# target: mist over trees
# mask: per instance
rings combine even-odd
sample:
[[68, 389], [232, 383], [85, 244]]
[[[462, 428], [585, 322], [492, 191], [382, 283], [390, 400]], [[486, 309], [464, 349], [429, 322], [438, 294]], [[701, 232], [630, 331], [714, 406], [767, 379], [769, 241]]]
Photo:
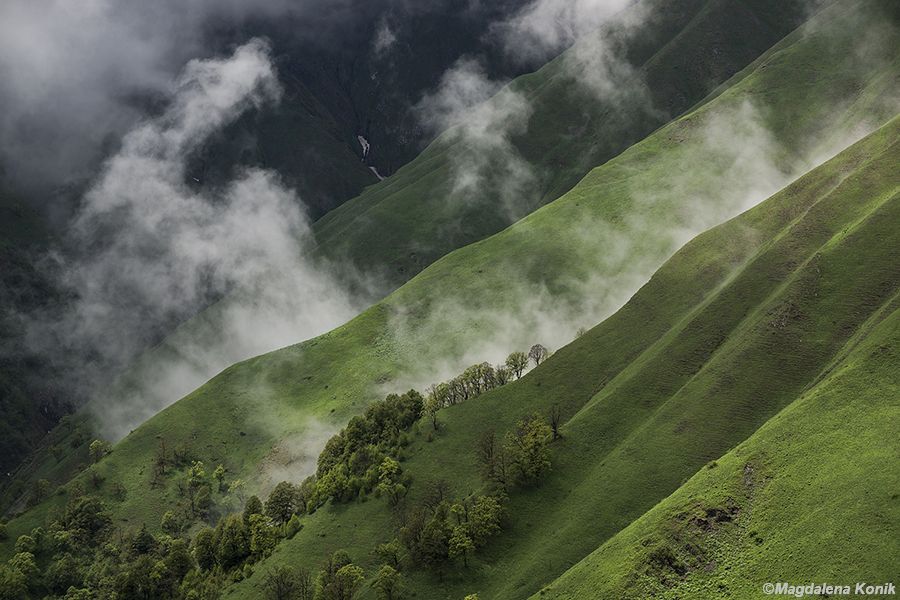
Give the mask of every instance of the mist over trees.
[[[318, 457], [316, 473], [298, 483], [280, 481], [263, 500], [256, 495], [244, 496], [245, 482], [231, 477], [223, 463], [212, 467], [194, 458], [189, 447], [169, 447], [162, 436], [148, 466], [150, 484], [159, 487], [173, 481], [177, 497], [152, 530], [145, 522], [130, 531], [113, 526], [106, 503], [98, 497], [105, 484], [99, 469], [113, 450], [107, 442], [95, 439], [88, 448], [91, 465], [85, 480], [96, 494], [89, 494], [80, 480], [58, 490], [68, 497], [63, 513], [16, 540], [14, 556], [0, 568], [0, 600], [55, 594], [68, 600], [99, 597], [193, 599], [216, 598], [225, 585], [251, 576], [255, 565], [272, 555], [279, 543], [296, 535], [304, 528], [304, 517], [326, 504], [378, 499], [400, 520], [393, 537], [375, 549], [382, 566], [368, 574], [343, 551], [334, 552], [317, 572], [280, 565], [267, 570], [259, 582], [261, 597], [277, 600], [349, 600], [367, 578], [378, 599], [398, 600], [404, 596], [406, 570], [425, 569], [441, 576], [451, 568], [467, 568], [480, 549], [501, 532], [505, 503], [515, 488], [538, 485], [550, 468], [550, 443], [558, 437], [559, 411], [551, 412], [549, 420], [529, 414], [503, 435], [487, 432], [473, 444], [473, 463], [485, 483], [482, 491], [458, 497], [446, 480], [423, 481], [414, 501], [407, 496], [415, 483], [403, 467], [406, 452], [413, 440], [430, 441], [440, 432], [439, 412], [523, 377], [530, 364], [539, 365], [549, 353], [538, 344], [526, 352], [512, 352], [503, 364], [476, 363], [448, 381], [430, 386], [426, 397], [413, 389], [372, 403], [327, 442]], [[40, 479], [31, 495], [35, 504], [50, 494], [49, 482]], [[243, 508], [236, 512], [229, 508], [236, 503]], [[0, 522], [0, 537], [7, 533]]]

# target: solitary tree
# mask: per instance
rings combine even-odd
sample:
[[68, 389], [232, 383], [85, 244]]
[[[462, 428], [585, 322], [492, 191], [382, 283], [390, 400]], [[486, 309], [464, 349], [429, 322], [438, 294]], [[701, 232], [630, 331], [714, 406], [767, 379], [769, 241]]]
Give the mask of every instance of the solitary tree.
[[540, 344], [536, 344], [531, 347], [528, 354], [528, 358], [533, 362], [535, 366], [539, 365], [545, 360], [549, 353], [547, 349]]
[[441, 407], [441, 405], [434, 395], [429, 395], [425, 402], [424, 409], [425, 413], [431, 422], [434, 430], [438, 430], [438, 425], [437, 414]]
[[457, 526], [453, 528], [449, 541], [449, 558], [455, 558], [462, 557], [465, 567], [469, 566], [467, 561], [469, 552], [474, 551], [475, 547], [464, 526]]
[[38, 479], [31, 484], [31, 492], [27, 500], [28, 506], [33, 506], [41, 502], [47, 495], [50, 489], [50, 482], [46, 479]]
[[376, 589], [378, 600], [399, 600], [401, 597], [402, 578], [399, 572], [395, 568], [390, 565], [384, 564], [377, 574], [374, 581], [373, 586]]
[[204, 486], [206, 475], [203, 462], [199, 461], [194, 461], [188, 470], [187, 477], [187, 486], [192, 512], [197, 510], [196, 501], [196, 495], [200, 488]]
[[508, 471], [508, 461], [505, 450], [499, 442], [493, 430], [488, 430], [479, 439], [476, 446], [476, 455], [482, 476], [485, 481], [495, 484], [505, 491], [508, 487], [509, 482]]
[[511, 456], [520, 481], [524, 483], [532, 483], [538, 480], [550, 467], [549, 452], [548, 445], [552, 438], [552, 431], [549, 425], [536, 415], [531, 415], [519, 421], [515, 429], [506, 435], [506, 446]]
[[480, 496], [475, 501], [472, 507], [468, 512], [468, 528], [469, 534], [476, 546], [481, 546], [492, 536], [500, 532], [500, 521], [503, 509], [499, 500], [493, 496]]
[[484, 432], [479, 438], [476, 444], [476, 456], [483, 478], [489, 481], [493, 480], [498, 448], [495, 431], [491, 429]]
[[265, 576], [262, 581], [262, 585], [263, 595], [266, 600], [294, 600], [297, 595], [297, 584], [295, 572], [292, 568], [278, 565], [272, 568]]
[[400, 569], [403, 552], [402, 545], [398, 539], [378, 545], [376, 549], [376, 554], [381, 561], [392, 567], [396, 570]]
[[265, 513], [277, 524], [282, 525], [288, 521], [295, 511], [296, 489], [290, 482], [283, 481], [278, 484], [270, 494], [265, 504]]
[[106, 442], [98, 439], [94, 439], [89, 446], [89, 453], [91, 460], [95, 463], [99, 462], [102, 458], [108, 454], [109, 450], [109, 444]]
[[550, 420], [550, 425], [552, 432], [552, 440], [555, 441], [561, 437], [559, 431], [561, 420], [561, 410], [559, 404], [555, 404], [551, 407], [549, 416]]
[[514, 375], [516, 379], [521, 377], [528, 365], [528, 356], [522, 352], [516, 351], [509, 355], [506, 360], [506, 365]]

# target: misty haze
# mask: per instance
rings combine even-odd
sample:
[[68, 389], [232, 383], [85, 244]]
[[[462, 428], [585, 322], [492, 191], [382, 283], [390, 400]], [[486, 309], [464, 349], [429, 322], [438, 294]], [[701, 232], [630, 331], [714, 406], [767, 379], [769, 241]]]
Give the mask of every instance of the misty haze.
[[900, 445], [900, 6], [890, 0], [189, 0], [4, 1], [0, 12], [0, 600], [496, 600], [798, 597], [893, 593], [900, 570], [897, 456]]

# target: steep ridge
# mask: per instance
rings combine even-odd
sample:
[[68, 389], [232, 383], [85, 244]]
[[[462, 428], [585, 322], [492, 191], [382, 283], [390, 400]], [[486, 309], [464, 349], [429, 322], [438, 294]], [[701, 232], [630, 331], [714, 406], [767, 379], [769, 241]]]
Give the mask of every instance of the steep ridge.
[[[654, 268], [676, 249], [688, 223], [673, 236], [670, 226], [674, 216], [688, 221], [695, 215], [679, 215], [671, 209], [681, 196], [659, 197], [657, 203], [636, 203], [639, 193], [658, 185], [680, 171], [686, 160], [717, 152], [706, 147], [708, 130], [703, 127], [718, 113], [731, 116], [746, 98], [764, 91], [767, 109], [775, 112], [803, 95], [803, 86], [838, 85], [854, 90], [850, 98], [890, 95], [891, 62], [866, 71], [857, 64], [832, 61], [812, 84], [794, 76], [807, 67], [801, 59], [829, 47], [837, 56], [852, 48], [852, 31], [837, 39], [813, 27], [796, 35], [717, 101], [677, 121], [593, 173], [572, 192], [499, 235], [446, 257], [390, 298], [342, 328], [307, 343], [237, 365], [147, 423], [116, 446], [115, 451], [94, 468], [108, 481], [99, 492], [108, 499], [121, 526], [146, 521], [151, 528], [178, 496], [174, 480], [152, 489], [146, 483], [159, 440], [189, 446], [193, 455], [211, 463], [224, 462], [230, 472], [260, 485], [274, 462], [282, 473], [309, 471], [310, 454], [319, 451], [314, 434], [356, 412], [381, 390], [396, 388], [417, 377], [440, 378], [443, 374], [410, 372], [412, 364], [434, 365], [435, 357], [448, 356], [463, 360], [476, 342], [497, 329], [496, 315], [529, 291], [528, 279], [553, 292], [559, 304], [580, 303], [586, 296], [576, 283], [587, 274], [606, 276], [592, 281], [592, 294], [602, 301], [582, 318], [591, 319], [614, 309], [621, 301], [613, 287], [644, 279], [643, 268]], [[556, 390], [570, 415], [668, 329], [748, 256], [741, 245], [730, 243], [715, 256], [698, 255], [709, 284], [667, 295], [662, 307], [636, 297], [637, 306], [646, 301], [648, 310], [629, 317], [648, 327], [608, 334], [622, 342], [609, 349], [609, 366], [598, 372], [595, 365], [606, 361], [564, 361], [562, 357], [597, 341], [599, 332], [578, 339], [541, 372], [569, 382]], [[306, 559], [316, 564], [329, 546], [352, 547], [344, 533], [330, 531], [327, 545], [313, 537], [337, 513], [363, 524], [355, 533], [370, 542], [380, 537], [370, 527], [389, 529], [384, 509], [371, 503], [372, 510], [342, 507], [319, 511], [293, 547], [311, 549]], [[605, 262], [618, 214], [629, 208], [644, 212], [645, 224], [666, 235], [655, 245], [644, 239], [628, 253], [628, 261], [642, 267], [637, 273], [625, 269], [622, 262]], [[410, 460], [411, 471], [419, 459], [429, 473], [436, 463], [459, 472], [458, 486], [475, 485], [470, 457], [470, 436], [448, 436]], [[427, 307], [439, 312], [442, 299], [465, 298], [474, 313], [458, 323], [459, 338], [437, 340]], [[547, 582], [527, 558], [518, 556], [516, 575], [501, 582], [523, 592]], [[694, 174], [697, 194], [721, 189], [729, 167], [709, 160], [709, 171]], [[560, 555], [572, 557], [558, 571], [580, 559], [616, 530], [594, 531], [579, 544], [567, 543]], [[804, 106], [825, 128], [847, 98], [809, 98]], [[47, 510], [65, 500], [56, 496], [9, 524], [11, 536], [41, 522]], [[543, 398], [539, 372], [506, 392]], [[491, 409], [491, 418], [502, 424], [504, 409], [513, 415], [536, 403], [526, 398]], [[586, 230], [609, 234], [601, 240], [571, 230], [586, 223], [609, 228]], [[650, 506], [637, 506], [638, 514], [625, 511], [612, 520], [620, 528]], [[282, 449], [313, 441], [281, 465]], [[789, 141], [798, 133], [788, 121], [774, 135]], [[659, 500], [680, 482], [663, 482], [655, 492]], [[459, 445], [439, 459], [427, 454], [448, 444]], [[448, 418], [463, 419], [473, 405], [448, 413]], [[115, 482], [128, 491], [124, 500], [110, 493]], [[751, 239], [739, 227], [727, 241]], [[472, 411], [473, 424], [491, 422]], [[697, 265], [670, 268], [665, 278], [682, 267], [691, 273]], [[538, 504], [518, 509], [542, 514]], [[736, 212], [741, 202], [724, 208]], [[518, 348], [525, 339], [510, 340]], [[684, 466], [685, 476], [697, 469]]]
[[[533, 75], [516, 80], [512, 87], [525, 100], [531, 115], [526, 132], [510, 132], [509, 147], [489, 148], [487, 154], [520, 156], [542, 183], [530, 180], [525, 187], [538, 190], [542, 203], [552, 199], [573, 185], [591, 167], [604, 161], [704, 96], [712, 88], [760, 54], [798, 23], [800, 3], [756, 0], [734, 7], [718, 0], [669, 0], [652, 5], [659, 9], [625, 40], [622, 52], [633, 65], [645, 65], [628, 76], [629, 81], [643, 81], [637, 102], [599, 101], [588, 85], [578, 82], [585, 69], [604, 67], [596, 63], [606, 52], [588, 41]], [[380, 282], [381, 293], [391, 289], [446, 252], [505, 227], [513, 217], [509, 206], [503, 207], [497, 199], [509, 189], [519, 189], [520, 183], [503, 174], [486, 176], [486, 194], [469, 199], [452, 198], [452, 183], [459, 174], [457, 160], [471, 144], [450, 132], [389, 180], [371, 187], [350, 206], [314, 224], [322, 255], [340, 260], [348, 258]], [[217, 314], [228, 310], [227, 303], [214, 307], [171, 334], [166, 341], [143, 357], [121, 381], [111, 384], [97, 401], [108, 404], [129, 395], [130, 389], [152, 385], [157, 364], [195, 364], [190, 350], [199, 346], [219, 347], [223, 346]], [[42, 477], [60, 483], [86, 455], [77, 451], [59, 462], [44, 450], [5, 487], [5, 498], [20, 498], [32, 481]], [[70, 423], [45, 444], [58, 446], [63, 438], [73, 438]], [[535, 206], [521, 205], [512, 212], [519, 214]], [[92, 433], [76, 434], [74, 439], [87, 439]], [[503, 129], [503, 118], [492, 126]], [[503, 94], [492, 102], [503, 104]]]
[[[489, 102], [462, 115], [464, 123], [452, 129], [401, 172], [368, 190], [349, 207], [316, 222], [313, 228], [319, 251], [312, 254], [325, 259], [322, 270], [337, 271], [336, 278], [352, 270], [347, 285], [360, 306], [369, 306], [448, 251], [502, 229], [521, 216], [570, 188], [587, 170], [608, 159], [688, 107], [779, 39], [798, 22], [799, 4], [758, 0], [741, 6], [738, 15], [722, 1], [652, 0], [636, 26], [610, 25], [602, 41], [586, 40], [537, 73], [519, 79]], [[195, 356], [198, 348], [223, 349], [230, 343], [221, 322], [235, 305], [251, 304], [254, 300], [237, 294], [211, 307], [170, 334], [157, 348], [150, 349], [119, 382], [97, 393], [99, 403], [108, 404], [132, 395], [147, 406], [119, 401], [121, 412], [132, 411], [129, 429], [213, 375], [218, 369], [249, 356], [246, 350], [220, 353], [226, 355], [207, 366]], [[201, 365], [185, 384], [158, 387], [172, 392], [144, 393], [160, 377], [156, 371], [167, 365]], [[288, 118], [281, 113], [307, 103], [290, 92], [285, 108], [272, 119]], [[274, 126], [261, 116], [260, 126], [278, 130], [295, 140], [294, 125]], [[608, 78], [625, 91], [598, 95], [595, 86], [609, 84]], [[127, 427], [100, 427], [102, 435], [118, 438]], [[689, 75], [671, 78], [670, 74], [681, 70]], [[311, 107], [313, 113], [328, 113], [323, 107]], [[262, 153], [277, 158], [283, 151]], [[225, 132], [238, 140], [248, 136]], [[208, 167], [198, 166], [198, 175]]]
[[895, 295], [870, 317], [870, 323], [848, 343], [841, 357], [806, 391], [739, 446], [707, 465], [676, 491], [533, 597], [567, 599], [590, 597], [644, 598], [649, 597], [707, 598], [711, 596], [757, 598], [766, 583], [849, 585], [854, 592], [857, 584], [880, 585], [895, 577], [898, 533], [897, 473], [889, 467], [898, 453], [896, 430], [900, 420], [897, 392], [900, 381], [896, 365], [900, 331], [900, 304]]
[[[884, 510], [897, 476], [877, 467], [893, 450], [882, 445], [859, 460], [852, 450], [889, 437], [897, 422], [895, 353], [900, 285], [895, 222], [900, 214], [900, 179], [895, 168], [900, 151], [899, 118], [748, 212], [694, 239], [668, 261], [620, 311], [564, 348], [523, 379], [443, 411], [443, 430], [431, 443], [418, 436], [403, 467], [419, 483], [443, 477], [458, 496], [480, 489], [474, 454], [477, 439], [487, 430], [504, 431], [525, 415], [560, 405], [567, 418], [553, 453], [553, 471], [539, 488], [512, 493], [503, 534], [469, 565], [441, 578], [413, 571], [409, 585], [432, 598], [458, 598], [475, 591], [489, 598], [525, 598], [545, 587], [560, 598], [678, 596], [693, 590], [701, 598], [722, 583], [739, 597], [756, 595], [763, 581], [837, 575], [868, 580], [889, 575], [892, 537]], [[742, 503], [751, 489], [766, 495], [767, 480], [794, 456], [807, 457], [819, 472], [835, 460], [833, 482], [844, 496], [828, 499], [824, 506], [847, 505], [818, 524], [829, 545], [814, 549], [817, 532], [810, 531], [791, 542], [791, 529], [776, 533], [779, 501], [770, 500], [759, 524], [745, 525], [719, 547], [702, 528], [724, 528], [744, 511], [756, 519], [756, 508]], [[273, 564], [301, 564], [315, 569], [333, 549], [345, 548], [358, 563], [375, 570], [370, 549], [393, 536], [389, 511], [383, 503], [329, 506], [308, 517], [304, 529], [269, 560]], [[811, 416], [806, 429], [852, 423], [851, 429], [828, 442], [787, 431], [800, 421], [774, 415], [791, 404], [808, 405], [824, 390], [838, 404], [843, 389], [833, 383], [862, 357], [870, 364], [846, 390], [853, 400], [836, 415]], [[812, 483], [810, 470], [797, 464], [771, 484], [787, 495]], [[805, 514], [830, 488], [815, 481], [816, 497], [788, 502], [800, 528], [809, 523]], [[748, 438], [751, 449], [730, 454], [695, 477], [686, 490], [652, 508], [702, 467]], [[261, 567], [231, 597], [254, 597], [267, 570]], [[853, 483], [875, 474], [876, 487], [862, 505]], [[878, 427], [842, 452], [843, 441], [880, 419]], [[878, 380], [872, 396], [866, 396], [862, 382], [872, 375]], [[858, 539], [850, 560], [836, 546]], [[553, 584], [555, 578], [600, 546], [600, 550]], [[847, 485], [835, 483], [851, 466], [855, 474]], [[776, 440], [772, 445], [752, 441], [758, 427], [765, 440]], [[768, 565], [761, 552], [774, 553], [778, 560]], [[746, 570], [736, 568], [742, 556], [748, 554]], [[757, 548], [755, 535], [772, 542]]]
[[[446, 253], [499, 231], [517, 219], [568, 191], [592, 168], [612, 158], [694, 104], [773, 45], [802, 21], [804, 3], [757, 0], [735, 4], [718, 0], [652, 0], [634, 10], [640, 14], [622, 17], [619, 22], [640, 21], [638, 27], [611, 26], [596, 38], [586, 39], [535, 73], [517, 79], [483, 107], [471, 109], [459, 127], [451, 128], [387, 181], [374, 186], [325, 216], [316, 226], [317, 238], [326, 257], [348, 259], [361, 270], [376, 270], [392, 289]], [[477, 188], [466, 187], [471, 178], [482, 179]]]
[[[280, 18], [265, 16], [237, 25], [225, 19], [202, 32], [204, 53], [225, 55], [255, 36], [268, 40], [282, 90], [280, 101], [252, 110], [208, 140], [189, 160], [186, 174], [192, 187], [218, 191], [249, 167], [277, 170], [281, 181], [295, 191], [311, 221], [378, 181], [369, 166], [376, 165], [386, 175], [414, 157], [437, 133], [423, 128], [411, 109], [462, 56], [481, 55], [487, 75], [503, 79], [531, 71], [537, 66], [501, 58], [502, 49], [487, 37], [487, 30], [522, 8], [525, 0], [508, 0], [473, 7], [465, 0], [438, 0], [423, 7], [393, 0], [356, 1], [352, 15], [343, 4], [324, 3], [314, 16], [304, 10], [288, 11]], [[20, 313], [41, 320], [43, 309], [65, 311], [68, 305], [57, 281], [63, 274], [35, 276], [34, 263], [52, 253], [74, 254], [67, 246], [65, 227], [112, 146], [100, 151], [89, 139], [60, 140], [63, 146], [76, 146], [85, 163], [64, 177], [52, 166], [55, 144], [31, 153], [36, 139], [51, 140], [37, 132], [22, 139], [16, 155], [27, 158], [22, 165], [0, 165], [0, 241], [4, 249], [3, 309], [14, 313], [2, 333], [8, 352], [3, 352], [0, 417], [13, 426], [3, 431], [0, 472], [11, 473], [64, 413], [84, 403], [85, 390], [62, 379], [79, 378], [57, 362], [66, 362], [46, 351], [24, 356], [31, 341], [16, 321]], [[161, 99], [145, 97], [147, 90], [134, 91], [134, 103], [147, 106], [149, 116], [158, 112]], [[374, 51], [379, 28], [389, 26], [396, 39], [390, 48]], [[367, 135], [372, 145], [364, 157], [357, 135]], [[173, 323], [160, 324], [155, 337], [170, 334]], [[46, 229], [37, 241], [27, 235], [36, 225]], [[128, 17], [128, 10], [112, 16], [112, 28]], [[204, 306], [183, 307], [185, 319]], [[2, 477], [0, 489], [8, 492], [7, 477]], [[39, 122], [19, 129], [41, 129]], [[46, 150], [48, 163], [37, 157]], [[10, 119], [21, 117], [12, 109]], [[16, 304], [18, 298], [31, 302]]]
[[[236, 167], [259, 166], [278, 171], [288, 185], [296, 190], [314, 220], [378, 181], [370, 166], [388, 176], [414, 157], [435, 134], [422, 128], [411, 108], [422, 95], [438, 84], [441, 74], [462, 57], [481, 54], [487, 72], [496, 77], [513, 77], [536, 68], [504, 58], [489, 36], [490, 27], [506, 19], [524, 6], [524, 0], [509, 0], [474, 6], [464, 0], [442, 0], [422, 6], [391, 0], [373, 0], [344, 5], [322, 5], [315, 15], [247, 23], [235, 31], [220, 31], [218, 46], [239, 45], [254, 35], [270, 39], [284, 94], [279, 106], [251, 112], [215, 137], [197, 159], [193, 171], [202, 180], [222, 181], [231, 176]], [[392, 33], [392, 43], [380, 49], [376, 47], [380, 31]], [[370, 151], [364, 153], [358, 138], [361, 134], [371, 142]]]

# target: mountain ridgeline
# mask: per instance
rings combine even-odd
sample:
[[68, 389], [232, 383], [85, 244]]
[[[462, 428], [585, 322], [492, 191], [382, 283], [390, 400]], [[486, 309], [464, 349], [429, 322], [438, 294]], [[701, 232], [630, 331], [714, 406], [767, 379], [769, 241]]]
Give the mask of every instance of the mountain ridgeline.
[[[97, 439], [90, 411], [64, 419], [6, 489], [9, 519], [0, 526], [0, 598], [122, 598], [324, 600], [428, 598], [454, 600], [616, 598], [757, 598], [765, 582], [889, 582], [896, 574], [900, 519], [898, 455], [900, 318], [900, 10], [894, 2], [870, 0], [816, 4], [765, 1], [658, 0], [645, 12], [624, 13], [594, 40], [588, 36], [535, 72], [519, 77], [442, 134], [390, 177], [329, 212], [313, 225], [318, 257], [383, 275], [381, 298], [349, 322], [321, 336], [232, 365], [113, 444]], [[227, 298], [183, 326], [145, 357], [134, 373], [152, 374], [154, 352], [189, 359], [189, 349], [212, 335]], [[407, 152], [402, 125], [381, 133]], [[129, 386], [127, 378], [109, 384], [110, 397]]]

